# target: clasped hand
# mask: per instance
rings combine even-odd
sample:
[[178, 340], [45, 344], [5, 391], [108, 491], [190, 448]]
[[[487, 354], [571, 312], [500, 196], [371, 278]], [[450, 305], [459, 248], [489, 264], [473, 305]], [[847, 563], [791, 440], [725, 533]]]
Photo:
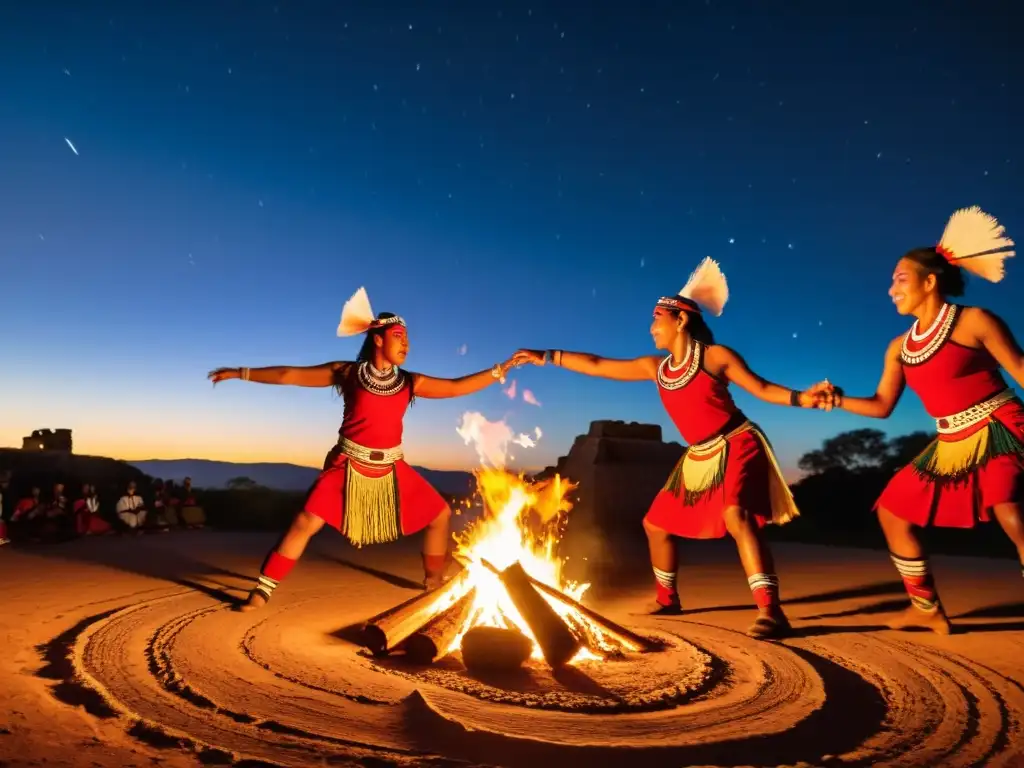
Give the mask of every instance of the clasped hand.
[[802, 396], [807, 398], [811, 404], [807, 407], [817, 408], [822, 410], [829, 411], [840, 406], [842, 397], [842, 390], [826, 379], [813, 385], [803, 392]]

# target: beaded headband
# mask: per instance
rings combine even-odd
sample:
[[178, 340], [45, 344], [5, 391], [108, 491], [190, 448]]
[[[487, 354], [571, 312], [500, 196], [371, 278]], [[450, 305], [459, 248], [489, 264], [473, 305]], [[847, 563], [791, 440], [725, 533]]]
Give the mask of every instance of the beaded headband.
[[365, 288], [361, 287], [344, 305], [337, 331], [339, 337], [358, 335], [374, 329], [384, 328], [394, 325], [406, 326], [404, 319], [398, 316], [379, 318], [373, 313]]
[[702, 314], [704, 310], [715, 316], [720, 316], [728, 299], [729, 294], [726, 279], [718, 264], [707, 256], [694, 271], [681, 291], [675, 296], [664, 296], [659, 299], [656, 306], [664, 309]]

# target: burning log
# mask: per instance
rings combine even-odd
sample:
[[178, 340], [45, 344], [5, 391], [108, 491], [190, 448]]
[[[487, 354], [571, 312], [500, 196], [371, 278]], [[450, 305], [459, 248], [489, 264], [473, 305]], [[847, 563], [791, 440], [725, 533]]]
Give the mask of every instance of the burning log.
[[468, 571], [462, 571], [438, 589], [418, 595], [370, 619], [363, 630], [363, 643], [374, 655], [382, 655], [393, 649], [415, 633], [437, 615], [444, 612], [464, 595], [468, 584]]
[[548, 664], [555, 669], [562, 667], [574, 657], [582, 647], [581, 643], [569, 628], [534, 587], [530, 578], [518, 561], [500, 573], [492, 564], [486, 564], [489, 569], [497, 572], [511, 600], [534, 636]]
[[634, 651], [650, 651], [659, 648], [658, 644], [606, 618], [556, 589], [533, 578], [529, 577], [533, 586], [542, 593], [552, 598], [557, 602], [578, 612], [627, 649]]
[[[659, 647], [654, 642], [613, 622], [556, 589], [528, 575], [523, 571], [532, 586], [542, 593], [559, 603], [578, 612], [600, 628], [605, 633], [630, 650], [650, 651]], [[483, 559], [483, 565], [500, 577], [501, 573], [494, 565]]]
[[469, 630], [461, 640], [461, 650], [463, 663], [470, 672], [478, 674], [498, 671], [507, 672], [517, 669], [529, 659], [533, 648], [533, 642], [518, 630], [486, 626], [478, 626]]
[[447, 654], [450, 646], [457, 636], [459, 631], [469, 618], [476, 592], [474, 587], [450, 607], [432, 618], [404, 642], [402, 647], [410, 660], [419, 664], [429, 664]]

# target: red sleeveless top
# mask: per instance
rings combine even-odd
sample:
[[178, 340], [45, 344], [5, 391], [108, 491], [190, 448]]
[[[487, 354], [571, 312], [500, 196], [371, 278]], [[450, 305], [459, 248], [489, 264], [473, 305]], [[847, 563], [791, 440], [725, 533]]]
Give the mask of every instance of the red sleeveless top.
[[727, 383], [707, 372], [703, 366], [705, 348], [703, 344], [693, 341], [687, 357], [677, 369], [671, 366], [671, 356], [665, 358], [659, 366], [656, 380], [659, 394], [663, 404], [674, 424], [689, 445], [701, 443], [723, 432], [726, 427], [737, 426], [742, 416], [728, 392]]
[[413, 384], [412, 375], [397, 368], [397, 380], [392, 384], [383, 387], [370, 377], [368, 364], [358, 363], [352, 366], [340, 383], [344, 402], [343, 420], [339, 432], [339, 438], [345, 438], [362, 446], [374, 449], [391, 449], [401, 445], [403, 434], [403, 418], [412, 398]]
[[917, 334], [917, 322], [904, 337], [900, 357], [907, 384], [920, 398], [928, 414], [934, 418], [951, 416], [988, 399], [1007, 387], [998, 363], [984, 348], [969, 348], [952, 341], [951, 335], [962, 311], [961, 306], [948, 304], [943, 307], [934, 325], [923, 334]]

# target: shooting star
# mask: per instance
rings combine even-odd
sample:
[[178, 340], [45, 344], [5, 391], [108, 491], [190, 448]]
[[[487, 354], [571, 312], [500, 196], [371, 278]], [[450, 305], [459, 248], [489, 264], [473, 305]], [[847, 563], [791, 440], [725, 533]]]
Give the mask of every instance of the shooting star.
[[69, 147], [74, 153], [77, 156], [79, 156], [79, 152], [71, 141], [71, 140], [66, 137], [65, 136], [65, 141]]

